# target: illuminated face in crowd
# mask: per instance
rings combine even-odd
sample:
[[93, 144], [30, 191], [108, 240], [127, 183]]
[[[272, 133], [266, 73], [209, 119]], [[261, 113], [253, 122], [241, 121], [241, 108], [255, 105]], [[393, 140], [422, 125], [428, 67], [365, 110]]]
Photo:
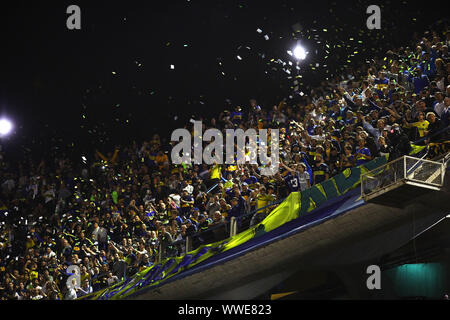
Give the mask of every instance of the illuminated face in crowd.
[[425, 117], [423, 113], [421, 112], [419, 112], [418, 115], [418, 119], [419, 121], [423, 121]]

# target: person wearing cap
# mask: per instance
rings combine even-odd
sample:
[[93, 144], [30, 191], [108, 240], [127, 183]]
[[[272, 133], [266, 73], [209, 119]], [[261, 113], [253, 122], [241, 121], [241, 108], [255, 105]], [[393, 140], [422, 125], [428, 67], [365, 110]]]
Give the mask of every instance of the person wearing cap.
[[253, 190], [249, 188], [248, 184], [245, 182], [243, 182], [242, 185], [242, 191], [240, 193], [243, 198], [248, 202], [250, 195], [253, 191]]

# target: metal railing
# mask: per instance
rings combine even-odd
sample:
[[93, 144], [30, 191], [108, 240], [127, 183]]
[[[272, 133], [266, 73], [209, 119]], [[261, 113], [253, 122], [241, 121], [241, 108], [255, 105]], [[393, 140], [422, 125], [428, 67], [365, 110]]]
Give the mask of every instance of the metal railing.
[[422, 138], [418, 140], [413, 142], [414, 144], [418, 144], [423, 142], [427, 140], [435, 137], [447, 132], [448, 131], [450, 131], [450, 126], [446, 126], [448, 127], [443, 128], [440, 130], [438, 130], [438, 131], [423, 137]]
[[370, 195], [383, 189], [386, 189], [401, 182], [414, 182], [425, 186], [442, 187], [444, 182], [445, 169], [445, 165], [442, 163], [408, 156], [404, 156], [393, 161], [383, 166], [362, 175], [361, 180], [361, 193], [363, 197]]
[[419, 160], [407, 156], [405, 157], [406, 177], [407, 180], [440, 187], [444, 182], [445, 170], [445, 166], [441, 163], [423, 159]]
[[261, 208], [252, 211], [237, 217], [233, 217], [228, 221], [224, 220], [223, 222], [190, 236], [188, 236], [184, 239], [172, 243], [171, 246], [173, 250], [164, 251], [169, 254], [162, 255], [163, 249], [160, 244], [159, 248], [158, 262], [169, 256], [181, 256], [196, 249], [199, 246], [213, 243], [230, 238], [236, 235], [240, 232], [246, 230], [251, 227], [251, 220], [254, 215], [258, 214], [262, 211], [281, 204], [285, 199], [284, 197], [283, 199], [279, 200]]

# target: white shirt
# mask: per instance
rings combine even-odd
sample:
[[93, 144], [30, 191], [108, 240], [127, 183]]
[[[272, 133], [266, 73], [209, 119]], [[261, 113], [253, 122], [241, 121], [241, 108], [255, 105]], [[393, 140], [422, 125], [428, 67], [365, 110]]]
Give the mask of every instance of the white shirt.
[[445, 106], [445, 104], [443, 100], [440, 104], [439, 102], [434, 106], [434, 110], [439, 117], [441, 117], [443, 110], [444, 112]]
[[65, 300], [73, 300], [77, 299], [77, 294], [75, 289], [73, 288], [71, 289], [69, 289], [65, 297]]
[[189, 195], [190, 193], [190, 196], [193, 192], [194, 187], [191, 185], [186, 186], [183, 190], [184, 192], [184, 190], [188, 192]]
[[180, 206], [180, 202], [181, 196], [177, 194], [173, 194], [169, 195], [169, 197], [170, 198], [175, 202], [177, 206]]
[[311, 136], [311, 140], [312, 139], [320, 141], [325, 141], [326, 139], [326, 138], [325, 134], [321, 134], [323, 135], [315, 135]]
[[110, 286], [115, 283], [119, 281], [118, 277], [113, 275], [112, 277], [107, 279], [108, 285]]
[[298, 179], [299, 177], [301, 191], [303, 191], [307, 189], [308, 187], [308, 183], [310, 179], [309, 174], [310, 173], [306, 172], [301, 173], [297, 172]]

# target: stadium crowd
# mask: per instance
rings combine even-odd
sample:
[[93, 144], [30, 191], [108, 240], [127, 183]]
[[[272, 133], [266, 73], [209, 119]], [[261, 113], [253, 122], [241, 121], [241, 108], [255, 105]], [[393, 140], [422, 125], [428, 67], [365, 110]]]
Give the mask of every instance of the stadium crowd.
[[[9, 163], [5, 154], [0, 160], [0, 299], [34, 300], [49, 299], [74, 299], [109, 286], [157, 262], [161, 258], [184, 254], [186, 237], [193, 237], [193, 247], [227, 238], [230, 218], [255, 213], [239, 223], [241, 230], [261, 222], [276, 205], [291, 192], [303, 190], [324, 181], [348, 168], [360, 165], [387, 153], [391, 159], [412, 153], [415, 147], [428, 146], [431, 157], [448, 150], [448, 133], [443, 130], [450, 124], [450, 57], [448, 52], [450, 33], [443, 34], [428, 32], [409, 47], [388, 50], [385, 58], [375, 58], [360, 68], [348, 68], [344, 75], [321, 84], [295, 101], [285, 101], [268, 109], [259, 106], [256, 100], [250, 100], [249, 105], [220, 113], [216, 119], [202, 119], [204, 128], [280, 129], [280, 172], [274, 177], [261, 176], [258, 165], [190, 165], [174, 166], [169, 160], [172, 144], [164, 144], [157, 134], [147, 142], [120, 147], [105, 155], [97, 151], [91, 163], [80, 170], [67, 158], [57, 158], [52, 161]], [[67, 269], [72, 265], [79, 266], [81, 283], [76, 289], [68, 289], [66, 282], [71, 274]], [[190, 123], [185, 128], [193, 129]]]

